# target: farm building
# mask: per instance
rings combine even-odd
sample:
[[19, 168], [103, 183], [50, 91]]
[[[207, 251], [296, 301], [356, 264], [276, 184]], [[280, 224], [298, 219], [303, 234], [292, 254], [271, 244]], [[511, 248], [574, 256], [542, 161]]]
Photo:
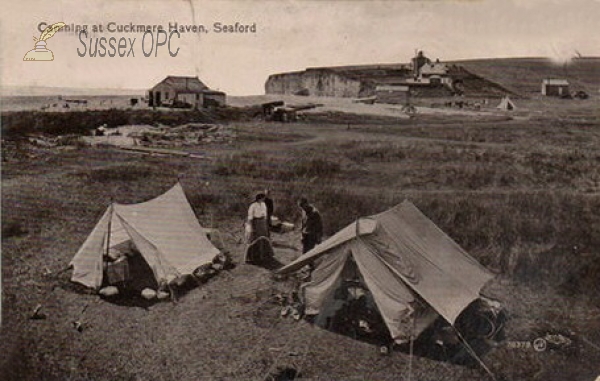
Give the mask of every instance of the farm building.
[[409, 100], [409, 92], [410, 90], [408, 86], [400, 85], [380, 85], [375, 88], [376, 103], [393, 104], [407, 104]]
[[149, 106], [155, 107], [166, 106], [175, 106], [199, 108], [225, 105], [226, 97], [225, 93], [218, 91], [212, 90], [196, 77], [169, 76], [148, 91]]
[[452, 80], [449, 75], [449, 68], [446, 64], [438, 62], [433, 63], [428, 63], [422, 66], [419, 71], [420, 78], [427, 80], [433, 85], [440, 85], [444, 84], [448, 85], [452, 85]]
[[564, 79], [544, 79], [542, 82], [542, 86], [541, 93], [546, 96], [561, 96], [569, 94], [569, 82]]

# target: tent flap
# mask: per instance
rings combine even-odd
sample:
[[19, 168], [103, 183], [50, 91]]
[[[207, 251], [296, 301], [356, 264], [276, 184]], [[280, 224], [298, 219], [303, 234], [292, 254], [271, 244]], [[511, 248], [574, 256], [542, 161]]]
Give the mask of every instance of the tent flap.
[[72, 281], [79, 283], [91, 288], [98, 288], [102, 285], [103, 265], [103, 255], [106, 249], [106, 240], [108, 233], [109, 223], [112, 213], [112, 207], [109, 207], [105, 212], [97, 224], [73, 258], [70, 263], [73, 268]]
[[413, 310], [411, 306], [415, 299], [413, 294], [406, 286], [401, 279], [388, 269], [384, 261], [375, 254], [376, 247], [369, 244], [368, 239], [364, 243], [357, 239], [352, 251], [353, 256], [367, 287], [371, 293], [376, 304], [393, 338], [402, 338], [411, 331]]
[[302, 286], [305, 307], [306, 314], [318, 314], [323, 304], [328, 298], [333, 291], [340, 277], [349, 253], [346, 249], [340, 255], [332, 256], [323, 259], [318, 268], [311, 273], [312, 281]]

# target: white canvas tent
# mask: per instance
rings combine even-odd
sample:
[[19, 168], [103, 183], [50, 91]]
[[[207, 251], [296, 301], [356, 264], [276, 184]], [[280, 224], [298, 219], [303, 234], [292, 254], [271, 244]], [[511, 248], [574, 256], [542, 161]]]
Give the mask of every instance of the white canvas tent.
[[301, 286], [306, 314], [318, 314], [329, 308], [341, 283], [342, 274], [348, 261], [353, 260], [394, 340], [402, 342], [418, 335], [440, 315], [453, 326], [462, 311], [480, 296], [480, 290], [494, 275], [481, 265], [408, 201], [399, 205], [380, 214], [360, 219], [340, 231], [313, 249], [278, 271], [283, 274], [297, 271], [309, 263], [316, 262], [311, 281]]
[[497, 107], [498, 109], [511, 111], [516, 110], [516, 107], [514, 103], [509, 97], [510, 96], [505, 96], [501, 101]]
[[121, 246], [132, 244], [139, 252], [152, 271], [157, 283], [170, 282], [181, 276], [190, 274], [200, 266], [209, 263], [219, 254], [219, 250], [210, 242], [189, 204], [181, 185], [177, 183], [173, 188], [156, 198], [142, 203], [125, 205], [114, 203], [110, 205], [91, 233], [80, 248], [70, 263], [73, 268], [72, 281], [97, 289], [103, 285], [103, 256], [111, 250], [117, 250]]

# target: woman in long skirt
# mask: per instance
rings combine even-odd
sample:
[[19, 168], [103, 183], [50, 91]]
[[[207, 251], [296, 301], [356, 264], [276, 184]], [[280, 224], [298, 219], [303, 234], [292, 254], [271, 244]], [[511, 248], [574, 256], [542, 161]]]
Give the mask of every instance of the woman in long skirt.
[[263, 192], [256, 195], [255, 200], [250, 206], [248, 212], [248, 217], [247, 222], [249, 226], [249, 235], [248, 246], [246, 254], [246, 262], [257, 263], [264, 261], [268, 256], [272, 256], [272, 250], [269, 239], [269, 230], [267, 218], [267, 207], [264, 201], [266, 196]]

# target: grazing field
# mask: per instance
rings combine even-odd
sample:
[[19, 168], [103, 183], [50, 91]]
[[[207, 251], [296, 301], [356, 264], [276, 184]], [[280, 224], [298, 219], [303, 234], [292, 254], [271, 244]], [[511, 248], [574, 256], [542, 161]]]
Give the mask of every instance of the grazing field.
[[600, 88], [600, 71], [599, 67], [600, 57], [580, 57], [567, 60], [551, 60], [547, 58], [502, 58], [457, 61], [456, 64], [463, 66], [472, 72], [500, 84], [506, 88], [525, 96], [539, 97], [542, 80], [549, 78], [562, 78], [568, 80], [572, 90], [582, 90], [597, 96]]
[[[408, 198], [443, 230], [498, 276], [483, 291], [507, 307], [506, 340], [481, 358], [498, 380], [593, 380], [599, 375], [600, 347], [600, 178], [600, 106], [596, 98], [583, 101], [525, 101], [518, 115], [482, 119], [477, 115], [418, 115], [412, 119], [333, 113], [309, 113], [301, 122], [282, 124], [221, 117], [210, 120], [228, 124], [237, 133], [235, 142], [202, 143], [188, 149], [205, 158], [132, 154], [113, 147], [74, 145], [47, 147], [32, 145], [14, 129], [3, 141], [2, 188], [2, 317], [0, 378], [6, 380], [264, 380], [279, 368], [294, 367], [307, 380], [434, 380], [483, 380], [492, 378], [478, 366], [461, 366], [399, 351], [383, 357], [376, 346], [323, 330], [306, 322], [282, 317], [271, 295], [291, 290], [291, 283], [275, 281], [269, 270], [241, 263], [244, 249], [242, 225], [250, 199], [258, 191], [269, 187], [275, 202], [275, 214], [285, 221], [299, 220], [295, 199], [305, 194], [322, 212], [328, 236], [360, 216], [378, 213]], [[179, 179], [202, 225], [219, 230], [211, 238], [217, 246], [230, 252], [237, 266], [182, 294], [177, 302], [114, 304], [70, 283], [70, 271], [62, 272], [111, 201], [130, 203], [148, 200], [169, 189]], [[276, 259], [285, 264], [300, 255], [299, 231], [274, 235]], [[567, 350], [561, 347], [539, 351], [514, 343], [528, 343], [547, 334], [567, 336], [574, 342]], [[119, 122], [125, 124], [155, 115], [145, 110]], [[47, 319], [29, 320], [34, 308], [41, 304]], [[77, 117], [64, 112], [65, 121], [76, 124]], [[45, 132], [42, 124], [26, 132]], [[33, 116], [22, 114], [18, 120], [23, 123]], [[73, 322], [83, 323], [81, 331], [74, 329]]]

